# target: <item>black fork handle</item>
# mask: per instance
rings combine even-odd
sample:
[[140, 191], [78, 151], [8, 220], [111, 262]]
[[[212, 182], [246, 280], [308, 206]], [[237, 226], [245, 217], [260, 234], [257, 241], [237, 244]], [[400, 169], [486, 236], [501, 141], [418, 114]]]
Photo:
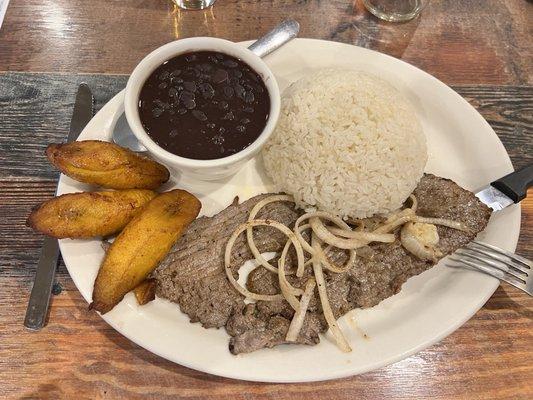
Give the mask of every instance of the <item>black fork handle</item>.
[[491, 183], [491, 185], [506, 195], [516, 203], [518, 203], [526, 197], [528, 188], [533, 185], [533, 164], [525, 167]]

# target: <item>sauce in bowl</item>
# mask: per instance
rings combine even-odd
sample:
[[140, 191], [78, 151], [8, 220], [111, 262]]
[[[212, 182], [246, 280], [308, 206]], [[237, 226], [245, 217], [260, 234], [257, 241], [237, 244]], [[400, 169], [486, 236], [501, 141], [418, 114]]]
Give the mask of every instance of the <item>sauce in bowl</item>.
[[266, 87], [260, 76], [249, 66], [241, 60], [223, 53], [211, 51], [199, 51], [179, 55], [167, 61], [152, 72], [143, 85], [139, 98], [139, 115], [145, 131], [159, 146], [172, 153], [185, 158], [205, 160], [227, 157], [244, 149], [256, 140], [264, 129], [268, 119], [270, 110], [270, 98]]

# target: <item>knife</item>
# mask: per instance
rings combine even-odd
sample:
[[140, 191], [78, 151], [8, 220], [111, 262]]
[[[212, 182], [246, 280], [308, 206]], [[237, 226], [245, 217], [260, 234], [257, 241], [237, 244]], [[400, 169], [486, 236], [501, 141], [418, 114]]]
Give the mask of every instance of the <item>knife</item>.
[[512, 204], [518, 203], [526, 197], [528, 188], [532, 186], [533, 182], [533, 164], [532, 164], [517, 171], [511, 173], [491, 183], [476, 193], [476, 196], [485, 204], [495, 211], [501, 210]]
[[[24, 322], [25, 327], [31, 330], [40, 330], [44, 325], [46, 320], [51, 292], [59, 257], [59, 246], [56, 238], [45, 237], [37, 266], [35, 278], [28, 305]], [[67, 142], [71, 142], [76, 140], [83, 129], [91, 119], [93, 115], [93, 97], [90, 89], [87, 84], [83, 83], [79, 87], [76, 96]]]

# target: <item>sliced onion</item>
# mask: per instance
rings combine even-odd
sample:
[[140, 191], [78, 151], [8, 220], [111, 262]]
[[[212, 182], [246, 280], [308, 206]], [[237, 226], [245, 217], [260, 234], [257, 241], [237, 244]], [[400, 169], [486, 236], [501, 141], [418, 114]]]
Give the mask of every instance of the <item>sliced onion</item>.
[[293, 308], [294, 310], [298, 310], [299, 304], [298, 299], [294, 296], [302, 295], [303, 291], [298, 288], [294, 288], [287, 280], [285, 274], [285, 262], [288, 251], [291, 245], [291, 241], [288, 240], [281, 254], [281, 256], [278, 262], [278, 278], [281, 291], [284, 297], [289, 303]]
[[[350, 231], [346, 231], [338, 228], [332, 227], [325, 227], [329, 232], [335, 235], [350, 239], [355, 239], [362, 242], [364, 246], [365, 245], [370, 242], [384, 242], [388, 243], [392, 240], [390, 234], [377, 234], [373, 232]], [[333, 247], [338, 247], [337, 245]]]
[[327, 250], [322, 249], [321, 245], [318, 245], [315, 250], [317, 254], [316, 256], [326, 269], [332, 272], [337, 273], [344, 273], [351, 269], [355, 262], [356, 256], [356, 252], [353, 248], [349, 250], [349, 258], [346, 263], [342, 267], [338, 267], [329, 260], [326, 254]]
[[310, 219], [310, 224], [315, 234], [322, 240], [328, 244], [343, 249], [353, 249], [365, 245], [369, 242], [375, 241], [380, 242], [391, 243], [395, 241], [395, 236], [391, 234], [377, 234], [373, 232], [357, 232], [351, 231], [350, 235], [358, 234], [358, 238], [350, 239], [346, 239], [340, 238], [332, 234], [328, 230], [320, 220], [319, 218], [314, 217]]
[[[317, 285], [318, 285], [318, 291], [324, 315], [325, 318], [337, 344], [342, 351], [350, 353], [351, 349], [342, 332], [338, 326], [329, 303], [329, 300], [327, 294], [326, 285], [321, 264], [321, 262], [315, 259], [313, 263], [313, 268]], [[312, 246], [315, 250], [319, 245], [315, 235], [312, 235]]]
[[[250, 226], [246, 231], [248, 245], [252, 253], [257, 261], [264, 267], [272, 272], [277, 273], [277, 268], [268, 262], [262, 255], [258, 250], [253, 239], [253, 234], [252, 229]], [[293, 201], [293, 197], [286, 195], [274, 195], [266, 198], [257, 203], [253, 208], [250, 213], [248, 220], [249, 221], [253, 220], [261, 209], [266, 205], [273, 202], [282, 201]]]
[[373, 233], [387, 233], [404, 224], [413, 220], [414, 216], [412, 215], [405, 215], [400, 217], [396, 218], [389, 222], [386, 222], [384, 225], [380, 226], [373, 231]]
[[467, 232], [471, 230], [463, 223], [463, 222], [440, 218], [432, 218], [415, 216], [413, 220], [415, 222], [426, 223], [436, 225], [440, 225], [448, 227], [454, 229]]
[[323, 218], [332, 222], [339, 227], [348, 230], [352, 230], [342, 219], [325, 212], [309, 212], [299, 217], [295, 223], [295, 228], [294, 226], [295, 233], [303, 248], [308, 252], [314, 256], [315, 252], [312, 247], [301, 235], [299, 228], [300, 223], [305, 220], [317, 217], [319, 218]]
[[297, 339], [303, 325], [305, 318], [308, 306], [313, 294], [316, 283], [315, 278], [310, 278], [306, 283], [304, 292], [300, 299], [299, 306], [294, 315], [289, 327], [286, 337], [286, 341], [291, 342], [295, 342]]
[[239, 293], [250, 299], [258, 300], [271, 301], [277, 300], [283, 298], [282, 294], [270, 295], [264, 295], [251, 292], [247, 289], [240, 285], [234, 277], [231, 268], [231, 251], [235, 241], [240, 234], [249, 227], [262, 226], [270, 226], [279, 230], [289, 237], [289, 238], [295, 247], [298, 260], [298, 265], [303, 265], [304, 261], [303, 250], [298, 240], [292, 231], [284, 225], [278, 222], [269, 220], [253, 220], [242, 224], [233, 232], [226, 246], [224, 262], [226, 274], [231, 283]]

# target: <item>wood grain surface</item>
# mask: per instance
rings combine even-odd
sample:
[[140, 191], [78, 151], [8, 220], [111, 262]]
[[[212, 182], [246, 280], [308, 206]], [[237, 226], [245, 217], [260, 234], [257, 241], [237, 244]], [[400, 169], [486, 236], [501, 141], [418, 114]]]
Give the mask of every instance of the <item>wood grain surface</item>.
[[[339, 41], [375, 49], [410, 62], [451, 85], [480, 111], [498, 134], [517, 168], [533, 162], [533, 72], [532, 57], [533, 3], [525, 0], [432, 0], [420, 18], [403, 25], [380, 22], [366, 12], [359, 1], [325, 0], [218, 0], [214, 9], [198, 12], [180, 12], [167, 0], [84, 1], [80, 0], [11, 0], [0, 34], [0, 78], [0, 398], [26, 399], [97, 398], [284, 399], [533, 399], [533, 299], [504, 283], [472, 319], [445, 340], [403, 361], [360, 376], [327, 382], [284, 385], [250, 383], [211, 376], [168, 362], [131, 343], [90, 312], [61, 262], [58, 270], [48, 325], [39, 333], [27, 332], [22, 325], [42, 240], [23, 225], [30, 208], [54, 195], [57, 174], [44, 159], [43, 150], [49, 142], [65, 140], [77, 85], [84, 80], [91, 86], [99, 108], [126, 84], [126, 75], [145, 54], [162, 44], [180, 37], [208, 35], [239, 41], [257, 37], [285, 17], [297, 18], [302, 24], [301, 36]], [[533, 192], [522, 204], [522, 228], [517, 252], [533, 258]]]
[[380, 21], [366, 12], [360, 0], [218, 0], [213, 8], [204, 11], [182, 12], [168, 0], [54, 0], [11, 0], [0, 35], [0, 71], [46, 71], [110, 73], [130, 73], [135, 65], [149, 52], [163, 44], [176, 39], [194, 36], [214, 36], [238, 41], [256, 38], [284, 18], [293, 17], [301, 23], [301, 36], [339, 41], [374, 49], [399, 57], [423, 69], [450, 84], [520, 84], [533, 82], [533, 68], [530, 60], [532, 52], [533, 6], [529, 0], [432, 0], [419, 18], [405, 24], [393, 24]]

